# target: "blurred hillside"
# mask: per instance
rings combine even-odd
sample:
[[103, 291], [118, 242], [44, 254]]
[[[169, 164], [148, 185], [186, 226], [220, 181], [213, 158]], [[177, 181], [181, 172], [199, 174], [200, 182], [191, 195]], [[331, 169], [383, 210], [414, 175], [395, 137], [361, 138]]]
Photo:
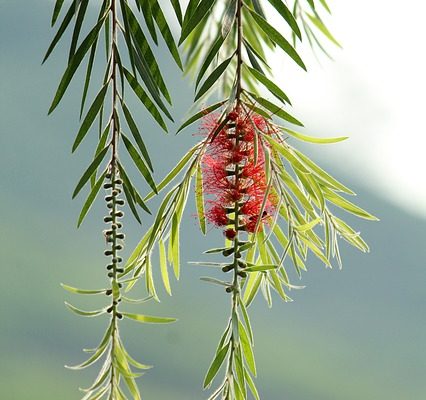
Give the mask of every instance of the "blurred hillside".
[[[81, 80], [76, 76], [75, 83], [61, 108], [54, 116], [47, 118], [46, 113], [67, 56], [61, 47], [52, 62], [41, 68], [39, 62], [52, 34], [49, 29], [50, 1], [0, 0], [0, 254], [2, 259], [0, 289], [0, 397], [6, 400], [69, 400], [78, 398], [77, 386], [89, 383], [97, 368], [80, 373], [64, 370], [63, 364], [80, 362], [84, 356], [80, 349], [96, 345], [106, 321], [79, 318], [67, 312], [63, 304], [64, 299], [88, 308], [104, 299], [79, 299], [64, 293], [58, 282], [84, 287], [99, 286], [105, 280], [101, 220], [104, 211], [101, 203], [97, 205], [79, 231], [74, 227], [82, 200], [71, 201], [70, 195], [93, 150], [88, 139], [79, 154], [71, 156], [70, 149], [77, 126], [77, 114]], [[340, 174], [337, 165], [325, 165], [359, 194], [356, 202], [381, 218], [379, 223], [352, 222], [362, 231], [373, 251], [365, 256], [343, 245], [344, 270], [327, 270], [313, 261], [301, 283], [307, 288], [290, 293], [294, 303], [282, 304], [277, 298], [271, 311], [260, 298], [250, 310], [255, 331], [260, 391], [266, 400], [422, 400], [426, 391], [426, 347], [424, 343], [426, 320], [424, 312], [426, 250], [424, 245], [426, 221], [392, 206], [377, 194], [366, 191], [362, 183]], [[184, 264], [181, 282], [174, 285], [174, 295], [158, 304], [147, 305], [143, 311], [179, 317], [178, 324], [162, 327], [123, 323], [123, 333], [135, 358], [156, 366], [140, 380], [145, 398], [160, 400], [198, 400], [206, 397], [201, 390], [201, 382], [227, 317], [230, 300], [222, 290], [199, 281], [198, 277], [212, 272]], [[154, 156], [158, 180], [196, 139], [189, 130], [177, 137], [160, 133], [153, 124], [143, 122], [142, 131]], [[202, 251], [221, 242], [220, 234], [212, 231], [204, 239], [199, 233], [190, 203], [182, 231], [182, 261], [200, 260]], [[190, 85], [181, 81], [168, 56], [164, 55], [162, 64], [173, 93], [179, 93], [173, 115], [182, 115], [190, 103]], [[144, 230], [129, 218], [125, 222], [128, 239], [127, 251], [133, 248]], [[312, 158], [320, 159], [321, 148], [309, 147]], [[141, 110], [140, 123], [146, 115]]]

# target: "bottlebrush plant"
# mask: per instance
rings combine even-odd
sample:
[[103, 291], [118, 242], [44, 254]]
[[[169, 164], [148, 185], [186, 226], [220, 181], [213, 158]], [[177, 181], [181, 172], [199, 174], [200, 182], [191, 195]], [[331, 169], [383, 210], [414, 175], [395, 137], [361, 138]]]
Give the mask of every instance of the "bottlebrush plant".
[[[62, 286], [69, 292], [82, 295], [106, 295], [109, 304], [99, 310], [85, 311], [66, 303], [70, 310], [78, 315], [86, 317], [109, 316], [107, 328], [98, 346], [86, 351], [92, 354], [87, 360], [71, 369], [83, 369], [102, 359], [103, 364], [93, 384], [84, 391], [84, 400], [107, 398], [111, 400], [126, 399], [129, 395], [134, 399], [141, 399], [135, 378], [143, 374], [133, 370], [145, 370], [151, 367], [134, 360], [128, 353], [119, 332], [119, 320], [126, 318], [142, 323], [171, 323], [176, 319], [129, 313], [123, 310], [122, 303], [143, 303], [153, 296], [138, 300], [124, 296], [122, 288], [130, 282], [123, 269], [121, 253], [125, 237], [120, 220], [123, 216], [124, 196], [131, 211], [137, 221], [141, 222], [138, 209], [150, 212], [135, 186], [131, 181], [120, 156], [124, 150], [128, 154], [145, 181], [153, 190], [158, 191], [152, 176], [153, 168], [149, 154], [134, 118], [126, 102], [125, 88], [131, 89], [144, 107], [163, 130], [168, 131], [164, 118], [173, 120], [165, 103], [171, 104], [171, 98], [147, 37], [149, 34], [154, 44], [158, 43], [156, 25], [177, 65], [181, 67], [181, 60], [174, 40], [161, 8], [157, 0], [105, 0], [94, 2], [87, 0], [56, 0], [51, 25], [56, 23], [66, 2], [68, 7], [43, 61], [48, 58], [68, 29], [73, 26], [67, 67], [63, 75], [49, 111], [49, 114], [57, 107], [83, 60], [87, 58], [87, 64], [79, 116], [83, 115], [90, 84], [94, 80], [101, 81], [101, 87], [84, 116], [72, 148], [73, 152], [78, 148], [91, 130], [98, 130], [98, 141], [93, 158], [77, 184], [72, 197], [77, 196], [86, 185], [90, 187], [78, 220], [79, 227], [103, 186], [108, 214], [104, 219], [107, 226], [103, 233], [108, 247], [104, 254], [109, 259], [106, 268], [110, 287], [93, 290], [79, 289], [66, 285]], [[95, 76], [94, 65], [97, 60], [104, 68], [104, 76]], [[143, 31], [137, 13], [142, 13], [148, 32]], [[99, 57], [97, 53], [103, 40], [105, 49], [105, 57]], [[93, 15], [92, 2], [97, 8], [97, 19], [90, 21]], [[178, 18], [181, 13], [179, 3], [173, 2]], [[88, 30], [87, 36], [80, 40], [82, 32]], [[124, 133], [130, 131], [132, 139]]]
[[[361, 235], [333, 212], [337, 208], [365, 219], [375, 220], [373, 216], [345, 198], [355, 193], [327, 173], [294, 146], [294, 139], [316, 144], [337, 143], [347, 138], [316, 138], [295, 131], [290, 125], [302, 126], [301, 122], [288, 112], [291, 100], [275, 81], [267, 58], [281, 48], [301, 69], [307, 69], [295, 46], [304, 39], [327, 54], [320, 35], [339, 45], [322, 20], [320, 13], [330, 11], [326, 0], [189, 0], [184, 15], [177, 0], [169, 1], [181, 28], [180, 43], [186, 56], [184, 71], [193, 76], [195, 91], [194, 106], [200, 110], [183, 124], [178, 132], [199, 121], [203, 139], [191, 148], [158, 185], [152, 177], [153, 165], [139, 129], [127, 105], [125, 88], [130, 88], [161, 128], [167, 131], [166, 118], [172, 120], [169, 110], [171, 98], [150, 44], [157, 44], [159, 32], [177, 65], [182, 68], [181, 57], [158, 0], [99, 0], [97, 18], [89, 24], [89, 0], [71, 0], [45, 57], [49, 57], [69, 27], [73, 26], [68, 63], [49, 112], [58, 106], [78, 68], [87, 59], [80, 114], [83, 115], [95, 65], [101, 58], [105, 72], [98, 79], [102, 85], [84, 116], [73, 146], [73, 152], [80, 146], [97, 119], [98, 143], [92, 160], [77, 184], [73, 198], [89, 185], [89, 191], [78, 221], [80, 226], [103, 186], [108, 214], [104, 220], [109, 226], [104, 232], [108, 247], [106, 251], [109, 287], [97, 290], [84, 290], [64, 285], [66, 290], [76, 294], [109, 296], [109, 304], [100, 310], [86, 311], [67, 305], [75, 313], [88, 317], [108, 315], [109, 319], [104, 336], [87, 361], [74, 368], [84, 368], [102, 359], [103, 365], [93, 385], [85, 390], [84, 400], [140, 398], [134, 369], [145, 370], [147, 366], [136, 361], [128, 354], [119, 333], [119, 320], [126, 318], [145, 323], [170, 323], [175, 319], [128, 313], [122, 310], [121, 302], [142, 302], [159, 298], [153, 276], [155, 266], [150, 259], [158, 247], [160, 272], [165, 289], [171, 294], [169, 266], [178, 279], [180, 272], [180, 224], [194, 180], [197, 213], [201, 232], [206, 235], [208, 223], [223, 231], [225, 246], [204, 252], [222, 257], [221, 261], [207, 260], [194, 263], [218, 268], [218, 275], [201, 279], [224, 288], [230, 297], [231, 313], [203, 383], [205, 389], [210, 388], [221, 370], [225, 376], [210, 393], [210, 399], [243, 400], [260, 397], [255, 385], [256, 367], [254, 353], [254, 337], [248, 310], [255, 297], [261, 292], [270, 307], [274, 291], [285, 301], [289, 301], [288, 291], [298, 287], [291, 284], [287, 270], [291, 263], [299, 276], [305, 270], [310, 252], [330, 268], [334, 258], [341, 268], [339, 238], [365, 252], [368, 248]], [[125, 264], [119, 254], [123, 247], [122, 216], [123, 194], [134, 217], [140, 222], [138, 207], [149, 213], [146, 202], [170, 185], [151, 225]], [[130, 179], [120, 156], [125, 150], [152, 191], [143, 197]], [[123, 292], [144, 281], [148, 297], [139, 301], [127, 298]], [[56, 24], [66, 1], [56, 0], [51, 24]], [[106, 53], [102, 58], [96, 53], [103, 36]], [[221, 99], [207, 106], [208, 98], [217, 93]], [[273, 13], [277, 17], [275, 25], [270, 22]], [[264, 95], [265, 88], [273, 99]], [[80, 40], [83, 31], [89, 32]]]
[[[274, 81], [267, 59], [270, 52], [280, 48], [301, 68], [307, 68], [296, 50], [296, 43], [306, 36], [311, 46], [327, 52], [317, 34], [320, 33], [338, 45], [318, 14], [323, 10], [330, 12], [326, 1], [294, 1], [292, 7], [280, 0], [231, 0], [224, 2], [212, 0], [190, 0], [183, 19], [180, 44], [185, 42], [187, 70], [195, 76], [195, 106], [199, 107], [211, 94], [220, 93], [223, 99], [211, 105], [205, 106], [182, 125], [178, 132], [198, 121], [204, 138], [189, 150], [157, 187], [160, 191], [177, 181], [165, 195], [152, 224], [126, 263], [125, 273], [133, 275], [132, 285], [143, 276], [149, 293], [157, 297], [153, 275], [151, 257], [158, 245], [161, 275], [166, 289], [170, 294], [169, 263], [178, 278], [180, 267], [180, 225], [193, 180], [195, 184], [195, 200], [201, 233], [205, 234], [208, 222], [222, 230], [225, 237], [224, 247], [207, 250], [206, 254], [223, 255], [223, 262], [205, 260], [194, 264], [214, 267], [231, 278], [205, 277], [200, 279], [223, 287], [231, 298], [231, 312], [202, 386], [209, 389], [221, 369], [225, 376], [211, 392], [209, 399], [237, 399], [260, 398], [254, 382], [256, 367], [253, 349], [254, 339], [248, 308], [258, 293], [262, 293], [270, 307], [273, 291], [285, 301], [289, 301], [288, 292], [296, 287], [290, 281], [287, 269], [292, 264], [299, 276], [306, 268], [309, 253], [331, 268], [334, 259], [342, 267], [339, 246], [339, 238], [366, 253], [368, 247], [358, 232], [334, 213], [335, 207], [369, 221], [377, 219], [345, 198], [355, 193], [326, 172], [293, 145], [294, 139], [315, 144], [338, 143], [347, 137], [327, 138], [312, 137], [295, 131], [290, 125], [304, 126], [286, 110], [291, 104], [287, 95]], [[275, 12], [290, 29], [288, 40], [282, 33], [282, 25], [274, 26], [269, 21], [270, 12]], [[260, 88], [266, 88], [275, 100], [266, 99]], [[156, 194], [152, 192], [143, 200], [148, 201]], [[268, 12], [263, 11], [268, 3]]]

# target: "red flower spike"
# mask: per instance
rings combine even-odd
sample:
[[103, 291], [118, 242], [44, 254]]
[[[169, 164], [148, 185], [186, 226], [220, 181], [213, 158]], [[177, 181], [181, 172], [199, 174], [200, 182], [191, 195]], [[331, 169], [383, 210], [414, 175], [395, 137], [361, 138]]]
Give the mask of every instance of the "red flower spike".
[[[228, 120], [236, 123], [224, 127], [211, 141], [210, 137], [219, 125], [220, 114], [208, 114], [202, 121], [201, 132], [210, 140], [202, 160], [203, 186], [205, 194], [211, 196], [207, 203], [206, 218], [217, 227], [225, 227], [231, 224], [227, 214], [227, 209], [234, 209], [236, 201], [240, 204], [239, 213], [239, 224], [246, 232], [253, 233], [260, 217], [259, 230], [275, 212], [276, 196], [272, 193], [268, 194], [262, 216], [260, 216], [267, 186], [267, 180], [264, 168], [264, 155], [262, 147], [258, 145], [256, 165], [255, 160], [254, 142], [257, 129], [264, 134], [271, 134], [274, 130], [265, 118], [252, 112], [247, 112], [240, 108], [236, 108], [227, 115]], [[228, 239], [233, 240], [237, 234], [235, 229], [228, 228], [223, 232]], [[238, 169], [238, 177], [234, 172]]]

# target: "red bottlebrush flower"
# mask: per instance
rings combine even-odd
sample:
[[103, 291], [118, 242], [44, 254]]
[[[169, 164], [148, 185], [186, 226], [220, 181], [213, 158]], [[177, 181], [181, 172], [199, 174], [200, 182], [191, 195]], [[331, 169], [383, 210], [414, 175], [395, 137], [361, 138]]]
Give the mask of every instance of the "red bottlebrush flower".
[[213, 223], [217, 226], [226, 226], [228, 223], [228, 219], [225, 208], [218, 204], [213, 204], [213, 205], [207, 213], [207, 218]]
[[236, 235], [236, 231], [233, 229], [226, 229], [224, 233], [226, 237], [228, 240], [232, 240], [235, 239]]
[[[268, 217], [275, 212], [276, 200], [274, 194], [268, 194], [262, 216], [260, 216], [267, 188], [267, 180], [264, 167], [264, 155], [262, 146], [258, 146], [257, 153], [257, 159], [255, 159], [255, 141], [256, 130], [266, 134], [273, 132], [273, 128], [264, 117], [240, 108], [236, 108], [227, 115], [229, 122], [212, 140], [211, 136], [219, 125], [220, 114], [210, 114], [203, 119], [201, 130], [207, 137], [207, 145], [205, 154], [202, 160], [203, 184], [204, 191], [208, 195], [206, 216], [209, 222], [219, 227], [231, 226], [227, 213], [227, 209], [233, 209], [238, 202], [239, 206], [239, 228], [243, 227], [248, 233], [253, 233], [260, 217], [259, 230]], [[229, 227], [224, 232], [225, 236], [232, 241], [237, 235], [236, 230]]]

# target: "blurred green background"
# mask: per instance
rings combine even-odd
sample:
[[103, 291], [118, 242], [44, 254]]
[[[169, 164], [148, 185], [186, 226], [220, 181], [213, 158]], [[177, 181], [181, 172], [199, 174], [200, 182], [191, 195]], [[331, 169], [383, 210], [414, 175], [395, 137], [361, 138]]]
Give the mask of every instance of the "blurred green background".
[[[77, 76], [60, 109], [49, 119], [46, 113], [66, 59], [64, 47], [59, 48], [51, 62], [42, 68], [39, 63], [52, 35], [49, 25], [52, 1], [0, 0], [0, 244], [1, 266], [0, 295], [0, 400], [79, 399], [78, 387], [88, 385], [97, 368], [73, 373], [62, 366], [84, 360], [81, 348], [95, 346], [103, 331], [106, 321], [79, 318], [67, 311], [62, 303], [66, 299], [87, 309], [98, 300], [75, 298], [61, 290], [60, 282], [83, 287], [98, 287], [105, 282], [102, 230], [102, 201], [93, 209], [83, 226], [77, 232], [76, 223], [81, 200], [71, 201], [70, 195], [94, 148], [88, 139], [77, 155], [71, 156], [70, 149], [78, 124], [78, 101], [81, 90], [81, 76]], [[324, 164], [358, 193], [357, 203], [380, 217], [380, 223], [351, 222], [362, 231], [373, 251], [365, 256], [343, 245], [344, 270], [326, 270], [313, 260], [301, 283], [307, 288], [290, 293], [295, 302], [284, 305], [277, 298], [271, 311], [260, 297], [250, 309], [256, 340], [256, 354], [259, 374], [257, 382], [263, 399], [274, 400], [422, 400], [426, 394], [425, 297], [425, 219], [396, 207], [356, 179], [341, 172], [338, 165], [330, 160]], [[161, 400], [197, 400], [208, 397], [201, 391], [201, 382], [227, 318], [230, 300], [222, 290], [199, 281], [199, 277], [210, 272], [184, 264], [180, 283], [174, 285], [174, 296], [168, 299], [163, 291], [161, 304], [144, 305], [140, 312], [176, 316], [180, 322], [169, 326], [149, 326], [123, 322], [122, 335], [133, 355], [142, 362], [155, 365], [140, 381], [143, 398]], [[189, 130], [177, 137], [161, 133], [151, 122], [145, 122], [145, 112], [134, 102], [142, 130], [157, 166], [155, 176], [158, 181], [196, 139]], [[182, 261], [199, 260], [201, 252], [220, 243], [221, 234], [211, 231], [206, 238], [199, 234], [191, 201], [182, 230]], [[190, 105], [190, 83], [181, 79], [169, 56], [163, 53], [161, 63], [175, 99], [174, 115], [179, 119]], [[134, 247], [149, 219], [145, 218], [143, 227], [126, 218], [127, 251]], [[319, 159], [322, 148], [309, 147], [307, 151], [315, 159]]]

